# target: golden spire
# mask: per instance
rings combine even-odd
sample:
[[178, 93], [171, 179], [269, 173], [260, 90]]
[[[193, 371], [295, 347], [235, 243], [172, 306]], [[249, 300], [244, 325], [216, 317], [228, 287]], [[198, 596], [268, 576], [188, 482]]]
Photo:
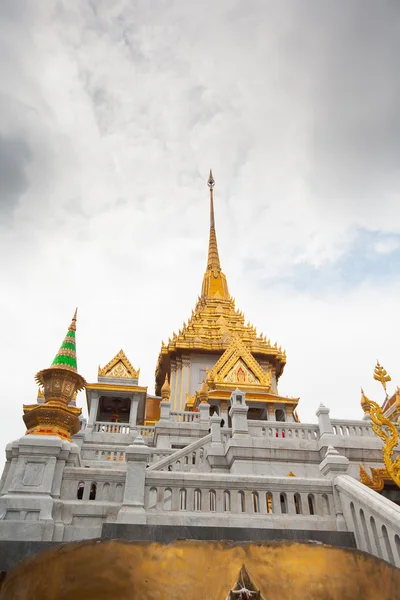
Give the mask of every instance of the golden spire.
[[375, 380], [379, 381], [382, 385], [386, 394], [386, 384], [391, 381], [391, 378], [384, 367], [380, 365], [379, 360], [377, 360], [377, 363], [374, 370], [374, 374], [373, 376]]
[[208, 253], [207, 270], [212, 271], [215, 278], [221, 270], [221, 269], [218, 251], [215, 227], [214, 205], [213, 198], [213, 190], [215, 183], [212, 173], [212, 171], [210, 168], [210, 173], [208, 181], [208, 185], [210, 190], [210, 227], [209, 246]]
[[166, 374], [164, 383], [161, 389], [161, 393], [162, 401], [166, 401], [167, 403], [170, 399], [170, 396], [171, 390], [168, 379], [168, 374]]
[[218, 250], [215, 226], [214, 206], [213, 195], [213, 189], [215, 185], [215, 181], [213, 176], [211, 168], [207, 184], [208, 183], [210, 191], [210, 226], [209, 243], [207, 265], [207, 269], [203, 280], [202, 297], [219, 297], [222, 299], [229, 299], [229, 294], [225, 275], [222, 273], [221, 268]]
[[209, 394], [208, 393], [208, 389], [206, 384], [204, 378], [202, 380], [202, 384], [200, 388], [199, 393], [200, 402], [201, 404], [208, 403]]

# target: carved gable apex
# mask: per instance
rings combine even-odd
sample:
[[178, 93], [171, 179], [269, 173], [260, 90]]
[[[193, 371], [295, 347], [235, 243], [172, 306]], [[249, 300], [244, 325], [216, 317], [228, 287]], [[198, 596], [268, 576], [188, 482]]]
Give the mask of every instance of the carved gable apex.
[[264, 598], [252, 579], [244, 564], [239, 573], [237, 580], [235, 584], [228, 594], [226, 600], [264, 600]]
[[245, 364], [241, 359], [238, 359], [234, 366], [226, 376], [225, 375], [224, 382], [227, 383], [231, 383], [236, 385], [245, 384], [253, 384], [260, 385], [260, 381], [253, 373]]
[[236, 335], [224, 353], [219, 359], [207, 376], [207, 383], [212, 387], [223, 388], [240, 387], [244, 389], [248, 388], [253, 389], [257, 388], [264, 391], [270, 391], [272, 380], [272, 375], [271, 370], [266, 374], [243, 342]]
[[136, 371], [122, 349], [115, 355], [113, 359], [102, 368], [99, 365], [98, 374], [99, 377], [119, 378], [139, 379], [140, 369]]

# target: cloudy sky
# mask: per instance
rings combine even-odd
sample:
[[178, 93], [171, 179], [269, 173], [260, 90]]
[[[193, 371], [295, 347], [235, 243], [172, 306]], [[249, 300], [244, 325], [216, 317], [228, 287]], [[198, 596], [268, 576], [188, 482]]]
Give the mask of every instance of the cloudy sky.
[[77, 0], [41, 1], [4, 0], [0, 5], [0, 217], [2, 356], [0, 447], [23, 434], [22, 404], [36, 402], [35, 372], [50, 365], [69, 324], [75, 306], [79, 306], [78, 339], [79, 370], [89, 382], [96, 380], [98, 364], [104, 365], [122, 346], [135, 367], [141, 367], [141, 383], [153, 391], [155, 366], [162, 339], [166, 340], [189, 316], [201, 288], [208, 242], [208, 169], [214, 170], [217, 232], [222, 264], [238, 306], [252, 323], [287, 350], [288, 363], [279, 387], [282, 394], [300, 397], [299, 413], [302, 421], [314, 421], [317, 406], [323, 401], [335, 418], [361, 418], [360, 385], [376, 400], [382, 400], [382, 390], [371, 376], [377, 357], [400, 385], [399, 347], [400, 261], [400, 4], [394, 0], [191, 1]]

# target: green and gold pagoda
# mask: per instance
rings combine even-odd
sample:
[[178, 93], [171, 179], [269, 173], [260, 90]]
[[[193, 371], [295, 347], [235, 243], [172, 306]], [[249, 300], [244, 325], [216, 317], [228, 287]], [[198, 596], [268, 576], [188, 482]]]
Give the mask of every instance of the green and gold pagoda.
[[67, 333], [59, 350], [50, 367], [40, 371], [35, 375], [35, 380], [43, 390], [44, 404], [24, 405], [24, 421], [27, 428], [26, 434], [45, 435], [55, 435], [70, 442], [72, 436], [80, 430], [79, 416], [82, 410], [70, 405], [77, 391], [86, 387], [86, 381], [77, 371], [76, 346], [75, 336], [76, 332], [77, 310], [76, 309]]

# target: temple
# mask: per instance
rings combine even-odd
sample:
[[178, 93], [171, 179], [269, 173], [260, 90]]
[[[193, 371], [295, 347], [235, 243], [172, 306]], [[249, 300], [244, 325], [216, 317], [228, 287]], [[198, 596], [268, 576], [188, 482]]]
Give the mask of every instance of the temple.
[[[384, 463], [381, 439], [377, 436], [371, 419], [360, 410], [360, 420], [331, 419], [329, 408], [322, 403], [316, 409], [316, 423], [300, 423], [297, 411], [299, 398], [281, 396], [278, 387], [286, 362], [286, 352], [250, 324], [236, 307], [221, 266], [217, 240], [214, 201], [215, 182], [211, 171], [209, 178], [210, 225], [207, 261], [200, 295], [188, 322], [161, 347], [155, 370], [155, 395], [142, 385], [136, 355], [132, 364], [122, 349], [98, 370], [97, 381], [90, 383], [78, 372], [76, 347], [77, 311], [52, 364], [37, 374], [38, 392], [36, 402], [22, 407], [26, 434], [6, 446], [6, 462], [0, 484], [0, 549], [9, 549], [14, 564], [44, 545], [94, 539], [170, 542], [179, 539], [252, 542], [289, 540], [321, 542], [340, 548], [356, 548], [400, 567], [400, 491], [391, 478]], [[378, 362], [373, 377], [385, 387], [383, 409], [396, 431], [400, 408], [400, 389], [389, 395], [385, 389], [390, 377]], [[228, 597], [264, 597], [245, 566], [227, 588]], [[79, 390], [85, 390], [88, 418], [81, 414]], [[4, 553], [0, 552], [0, 570], [8, 570], [1, 562]], [[368, 402], [362, 392], [363, 407]]]

